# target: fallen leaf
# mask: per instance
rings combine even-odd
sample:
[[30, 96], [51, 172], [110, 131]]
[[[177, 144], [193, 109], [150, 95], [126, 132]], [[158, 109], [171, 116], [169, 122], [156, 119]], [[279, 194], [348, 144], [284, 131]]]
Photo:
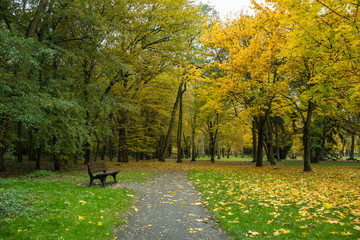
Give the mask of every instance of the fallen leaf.
[[349, 236], [354, 235], [352, 233], [348, 232], [341, 232], [341, 235], [345, 236]]
[[78, 216], [78, 220], [84, 220], [86, 218], [83, 216]]
[[102, 222], [98, 222], [97, 224], [98, 226], [102, 226], [103, 225]]
[[88, 202], [82, 200], [78, 201], [83, 205], [84, 205]]
[[270, 220], [268, 220], [267, 224], [271, 224], [274, 220], [272, 219]]

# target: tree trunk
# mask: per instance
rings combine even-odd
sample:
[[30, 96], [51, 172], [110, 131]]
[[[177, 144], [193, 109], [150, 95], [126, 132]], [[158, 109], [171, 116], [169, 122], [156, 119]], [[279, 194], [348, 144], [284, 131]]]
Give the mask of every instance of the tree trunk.
[[312, 104], [310, 100], [308, 104], [307, 116], [304, 124], [303, 133], [303, 137], [304, 155], [304, 167], [303, 171], [312, 171], [310, 163], [311, 159], [310, 142], [310, 129], [312, 110]]
[[218, 159], [221, 159], [221, 149], [222, 148], [218, 147]]
[[[197, 95], [195, 91], [194, 102], [194, 114], [193, 118], [192, 133], [192, 157], [191, 161], [194, 162], [196, 161], [196, 147], [195, 138], [196, 128], [197, 110]], [[194, 88], [196, 88], [196, 81], [195, 84]]]
[[6, 146], [3, 144], [5, 144], [2, 140], [0, 143], [1, 144], [3, 145], [0, 145], [0, 172], [5, 172], [6, 170], [5, 168], [4, 157], [6, 150]]
[[253, 147], [253, 161], [251, 162], [256, 162], [257, 160], [257, 140], [256, 125], [256, 121], [254, 116], [254, 120], [252, 122], [252, 131], [253, 145], [252, 143]]
[[274, 160], [273, 145], [273, 140], [272, 127], [271, 122], [269, 116], [266, 121], [266, 132], [268, 148], [268, 152], [267, 157], [268, 157], [268, 161], [270, 161], [271, 165], [276, 165], [275, 158]]
[[258, 167], [262, 167], [263, 165], [263, 152], [264, 134], [266, 120], [266, 116], [261, 116], [259, 117], [258, 118], [258, 138], [257, 142], [258, 144], [257, 149], [257, 153], [256, 166]]
[[211, 138], [210, 143], [210, 154], [211, 158], [210, 160], [213, 164], [215, 161], [215, 143]]
[[114, 160], [113, 159], [113, 151], [114, 153], [113, 147], [112, 138], [110, 135], [109, 140], [109, 147], [108, 152], [110, 161]]
[[17, 137], [17, 162], [23, 162], [22, 153], [22, 122], [20, 121], [18, 122]]
[[[56, 171], [60, 171], [60, 162], [56, 153], [54, 152], [53, 151], [53, 155], [54, 169]], [[53, 138], [53, 146], [55, 145], [57, 140], [55, 136]]]
[[182, 130], [182, 122], [183, 104], [183, 100], [182, 102], [183, 96], [182, 98], [184, 90], [180, 92], [179, 101], [179, 108], [178, 123], [177, 140], [177, 163], [181, 163], [182, 161], [182, 148], [181, 144]]
[[37, 149], [36, 154], [36, 169], [39, 169], [37, 170], [41, 169], [41, 158], [42, 148], [40, 145]]
[[275, 123], [275, 127], [276, 143], [276, 153], [277, 161], [281, 161], [279, 146], [279, 139], [278, 135], [279, 129], [279, 124], [277, 123]]
[[227, 157], [229, 160], [230, 156], [230, 152], [231, 148], [228, 148], [227, 153]]
[[159, 161], [164, 162], [168, 152], [168, 148], [170, 144], [171, 134], [172, 131], [174, 126], [175, 119], [177, 108], [179, 103], [180, 97], [182, 90], [183, 86], [183, 82], [182, 81], [179, 85], [179, 86], [175, 103], [173, 107], [171, 119], [168, 130], [166, 138], [164, 147], [162, 152], [159, 158]]
[[34, 130], [30, 129], [29, 134], [29, 150], [28, 154], [29, 154], [28, 160], [31, 161], [36, 161], [35, 150], [35, 146], [33, 138], [33, 131]]
[[34, 37], [35, 33], [39, 26], [42, 19], [43, 14], [45, 11], [46, 7], [48, 3], [48, 0], [40, 0], [38, 7], [34, 16], [29, 25], [25, 35], [27, 37]]
[[355, 154], [354, 156], [355, 150], [355, 134], [352, 134], [351, 139], [351, 143], [350, 156], [349, 160], [355, 160]]
[[101, 156], [101, 160], [105, 160], [105, 158], [107, 147], [106, 142], [103, 147]]

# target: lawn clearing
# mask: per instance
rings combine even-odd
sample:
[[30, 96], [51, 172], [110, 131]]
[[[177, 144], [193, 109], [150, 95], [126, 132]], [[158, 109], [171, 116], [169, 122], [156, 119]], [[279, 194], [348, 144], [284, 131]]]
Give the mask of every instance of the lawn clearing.
[[[132, 204], [135, 192], [125, 189], [116, 189], [110, 185], [106, 188], [98, 187], [87, 187], [90, 178], [86, 172], [56, 173], [52, 173], [48, 171], [40, 171], [20, 179], [0, 179], [0, 239], [111, 239], [114, 227], [124, 223], [122, 215]], [[135, 173], [129, 172], [119, 173], [119, 180], [143, 181], [148, 177], [153, 175], [153, 172], [148, 171]]]
[[274, 167], [270, 166], [259, 168], [251, 166], [242, 166], [235, 168], [228, 167], [220, 170], [194, 170], [189, 173], [189, 177], [203, 194], [203, 198], [207, 206], [223, 228], [227, 230], [236, 239], [252, 238], [263, 239], [353, 239], [360, 238], [360, 167], [313, 167], [314, 172], [302, 172], [300, 167]]

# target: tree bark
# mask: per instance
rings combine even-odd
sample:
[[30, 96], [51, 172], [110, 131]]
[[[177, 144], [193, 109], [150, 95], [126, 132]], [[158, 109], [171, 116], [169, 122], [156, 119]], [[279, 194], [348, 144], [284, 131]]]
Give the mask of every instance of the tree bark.
[[273, 139], [272, 128], [271, 121], [269, 117], [267, 117], [266, 124], [266, 133], [267, 139], [268, 151], [267, 153], [268, 161], [270, 161], [271, 165], [276, 165], [275, 158], [274, 160], [273, 145]]
[[351, 139], [351, 144], [350, 155], [349, 160], [355, 160], [355, 154], [354, 156], [355, 150], [355, 134], [352, 134]]
[[31, 161], [36, 161], [35, 150], [35, 146], [33, 138], [33, 131], [34, 130], [30, 129], [29, 134], [29, 143], [28, 148], [29, 146], [29, 150], [28, 155], [29, 153], [28, 160]]
[[43, 147], [39, 146], [36, 151], [36, 168], [37, 170], [41, 169], [41, 160], [42, 148]]
[[168, 152], [168, 148], [170, 144], [171, 134], [172, 131], [174, 126], [175, 119], [177, 108], [179, 104], [179, 101], [183, 86], [184, 83], [182, 81], [179, 85], [179, 86], [175, 103], [173, 107], [171, 119], [168, 130], [166, 138], [164, 147], [162, 152], [159, 158], [159, 161], [164, 162]]
[[35, 33], [39, 26], [42, 19], [42, 17], [46, 9], [47, 3], [48, 5], [48, 0], [40, 0], [38, 7], [34, 16], [29, 25], [25, 35], [27, 37], [34, 37]]
[[181, 144], [182, 130], [182, 123], [183, 105], [183, 94], [184, 92], [181, 88], [179, 99], [179, 108], [178, 123], [177, 140], [177, 163], [181, 163], [182, 161], [182, 148]]
[[[194, 162], [196, 161], [196, 145], [195, 141], [196, 127], [197, 109], [197, 95], [195, 91], [194, 102], [194, 114], [193, 118], [192, 133], [192, 157], [191, 161]], [[195, 84], [194, 88], [196, 88], [196, 82], [195, 80]]]
[[22, 136], [22, 122], [20, 121], [18, 122], [17, 137], [17, 162], [23, 162], [22, 153], [22, 138], [21, 140]]
[[313, 108], [311, 101], [309, 101], [308, 106], [307, 112], [307, 116], [304, 124], [303, 133], [303, 137], [304, 155], [304, 167], [303, 171], [312, 171], [310, 163], [311, 161], [310, 141], [310, 128], [312, 112], [312, 106]]
[[253, 142], [252, 147], [253, 145], [253, 161], [251, 162], [256, 162], [257, 160], [257, 140], [256, 125], [256, 121], [254, 116], [254, 120], [252, 122], [252, 134]]
[[258, 142], [257, 149], [257, 153], [256, 166], [258, 167], [262, 167], [263, 165], [263, 156], [264, 132], [266, 120], [266, 116], [259, 116], [258, 119], [258, 137], [257, 144]]
[[280, 153], [279, 144], [279, 139], [278, 135], [279, 129], [279, 125], [276, 121], [275, 125], [275, 129], [276, 145], [276, 153], [277, 161], [281, 161]]

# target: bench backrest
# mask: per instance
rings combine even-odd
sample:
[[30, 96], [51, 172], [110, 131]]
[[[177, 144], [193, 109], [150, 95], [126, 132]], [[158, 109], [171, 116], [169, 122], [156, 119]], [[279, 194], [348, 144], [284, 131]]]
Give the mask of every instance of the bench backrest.
[[91, 162], [87, 163], [88, 169], [89, 172], [92, 173], [103, 172], [107, 171], [107, 167], [106, 166], [105, 161], [97, 161], [95, 162]]

